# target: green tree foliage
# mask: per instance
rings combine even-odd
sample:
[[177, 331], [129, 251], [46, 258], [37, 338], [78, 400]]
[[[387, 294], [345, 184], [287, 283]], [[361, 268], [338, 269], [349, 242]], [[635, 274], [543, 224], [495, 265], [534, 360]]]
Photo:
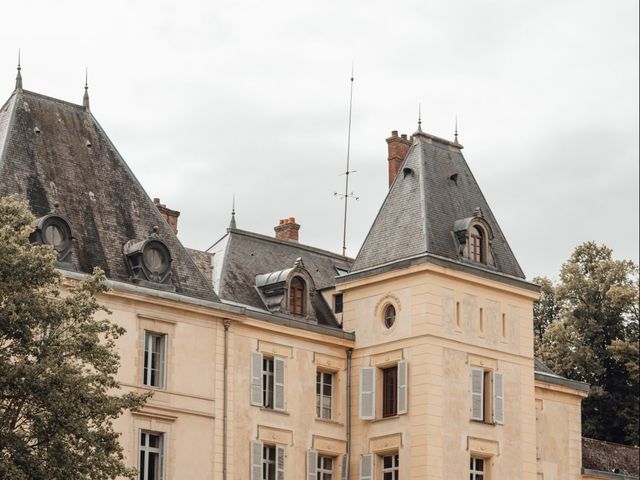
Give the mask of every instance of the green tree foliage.
[[56, 255], [50, 246], [31, 246], [28, 241], [34, 219], [25, 205], [9, 198], [0, 198], [0, 478], [14, 480], [37, 479], [111, 479], [117, 476], [134, 477], [135, 471], [124, 467], [122, 449], [111, 424], [124, 410], [141, 407], [148, 397], [131, 393], [118, 395], [119, 386], [115, 379], [120, 360], [115, 350], [115, 340], [125, 332], [104, 318], [108, 312], [98, 304], [95, 295], [105, 292], [103, 272], [97, 271], [85, 281], [61, 290], [62, 279], [55, 269]]
[[638, 357], [639, 317], [638, 266], [631, 261], [613, 259], [611, 248], [590, 242], [578, 246], [570, 258], [561, 268], [560, 279], [556, 284], [545, 278], [535, 279], [541, 286], [542, 293], [540, 301], [534, 306], [534, 321], [536, 332], [536, 354], [553, 371], [568, 378], [589, 383], [591, 387], [589, 397], [583, 401], [583, 435], [613, 442], [639, 445], [639, 361]]

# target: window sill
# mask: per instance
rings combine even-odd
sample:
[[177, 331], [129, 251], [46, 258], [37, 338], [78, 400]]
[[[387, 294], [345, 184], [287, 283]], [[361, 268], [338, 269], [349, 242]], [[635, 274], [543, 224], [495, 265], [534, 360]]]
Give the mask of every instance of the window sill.
[[477, 424], [480, 424], [490, 426], [495, 426], [499, 425], [498, 423], [494, 422], [488, 422], [481, 420], [470, 419], [470, 422]]
[[340, 426], [344, 426], [344, 424], [335, 420], [324, 419], [322, 418], [316, 417], [315, 420], [319, 422], [330, 424], [332, 424]]
[[371, 423], [383, 422], [386, 421], [400, 418], [402, 416], [400, 415], [395, 415], [393, 416], [376, 418], [373, 420], [371, 420]]
[[275, 410], [271, 408], [264, 407], [260, 407], [260, 409], [261, 411], [270, 412], [282, 415], [290, 416], [290, 413], [286, 411], [283, 411]]

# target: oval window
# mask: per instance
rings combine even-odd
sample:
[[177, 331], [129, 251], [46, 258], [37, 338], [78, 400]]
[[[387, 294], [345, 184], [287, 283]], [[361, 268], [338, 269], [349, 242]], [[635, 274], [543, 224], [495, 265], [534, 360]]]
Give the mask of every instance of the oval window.
[[164, 247], [156, 242], [144, 248], [143, 255], [143, 260], [146, 268], [151, 272], [157, 274], [163, 274], [169, 269], [169, 260], [168, 253]]
[[50, 223], [45, 226], [43, 234], [44, 240], [45, 243], [52, 246], [59, 251], [63, 249], [64, 244], [66, 237], [60, 225], [54, 223]]
[[394, 324], [396, 319], [396, 311], [394, 306], [390, 304], [385, 307], [384, 312], [384, 323], [387, 328], [391, 328]]

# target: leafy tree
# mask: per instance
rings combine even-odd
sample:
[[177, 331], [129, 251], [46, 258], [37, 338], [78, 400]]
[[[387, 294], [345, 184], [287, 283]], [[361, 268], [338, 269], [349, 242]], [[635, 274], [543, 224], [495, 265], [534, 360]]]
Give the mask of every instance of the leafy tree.
[[30, 245], [28, 241], [34, 219], [26, 205], [9, 198], [0, 198], [0, 478], [17, 480], [26, 479], [111, 479], [117, 476], [134, 477], [136, 472], [124, 466], [122, 450], [111, 422], [125, 410], [143, 406], [147, 396], [130, 393], [117, 396], [119, 385], [115, 379], [120, 360], [115, 350], [115, 340], [125, 331], [102, 317], [108, 311], [97, 302], [95, 295], [105, 292], [103, 272], [97, 270], [87, 280], [61, 292], [62, 278], [55, 268], [56, 254], [51, 247]]
[[536, 354], [555, 372], [568, 378], [589, 383], [591, 387], [590, 396], [582, 402], [583, 432], [585, 436], [609, 441], [639, 445], [639, 400], [638, 365], [639, 317], [638, 266], [631, 261], [613, 259], [611, 248], [588, 241], [577, 247], [570, 258], [561, 268], [560, 279], [556, 285], [545, 279], [541, 282], [542, 296], [534, 308], [536, 331]]

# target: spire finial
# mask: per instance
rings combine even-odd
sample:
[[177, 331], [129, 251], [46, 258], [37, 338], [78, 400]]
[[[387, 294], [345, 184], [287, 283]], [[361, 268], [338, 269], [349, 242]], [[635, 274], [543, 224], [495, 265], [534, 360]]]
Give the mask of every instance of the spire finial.
[[422, 132], [421, 123], [421, 103], [419, 103], [418, 114], [418, 132]]
[[90, 111], [90, 107], [88, 91], [88, 67], [86, 67], [85, 72], [85, 83], [84, 90], [85, 90], [83, 98], [83, 107], [84, 107], [86, 111]]
[[229, 229], [234, 229], [236, 228], [235, 211], [235, 194], [233, 194], [232, 201], [232, 207], [231, 218], [229, 226]]
[[455, 120], [455, 128], [454, 137], [454, 141], [457, 145], [458, 141], [458, 117], [456, 113]]
[[18, 61], [17, 70], [16, 83], [15, 90], [20, 91], [23, 89], [21, 71], [21, 53], [19, 48], [18, 53]]

